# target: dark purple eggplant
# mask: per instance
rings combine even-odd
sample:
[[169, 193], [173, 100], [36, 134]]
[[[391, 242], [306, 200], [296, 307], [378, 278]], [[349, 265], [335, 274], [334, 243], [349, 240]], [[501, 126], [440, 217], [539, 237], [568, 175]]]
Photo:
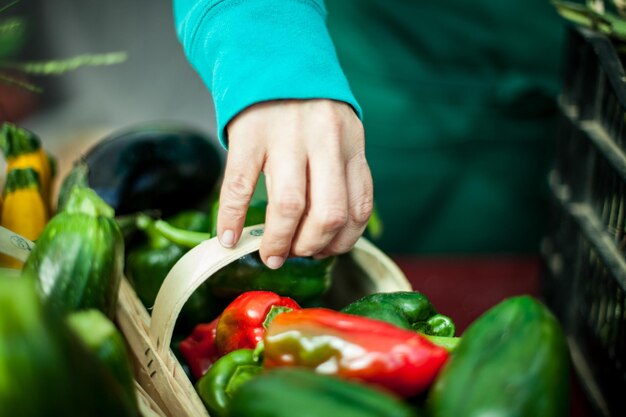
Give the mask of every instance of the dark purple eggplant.
[[[195, 208], [207, 200], [216, 187], [222, 174], [223, 162], [222, 153], [217, 140], [188, 127], [171, 124], [148, 123], [136, 125], [108, 136], [88, 151], [76, 165], [73, 172], [68, 175], [64, 188], [71, 188], [70, 182], [86, 182], [108, 204], [115, 209], [116, 216], [147, 210], [158, 210], [164, 217], [183, 210]], [[59, 210], [63, 208], [64, 194], [62, 189], [59, 199]]]

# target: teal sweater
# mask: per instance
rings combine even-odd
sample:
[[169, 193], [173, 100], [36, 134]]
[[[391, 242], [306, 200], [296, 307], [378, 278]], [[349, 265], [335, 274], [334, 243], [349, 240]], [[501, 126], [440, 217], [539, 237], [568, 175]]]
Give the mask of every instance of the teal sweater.
[[335, 50], [325, 25], [326, 11], [322, 0], [174, 0], [174, 14], [177, 32], [189, 61], [201, 76], [211, 93], [215, 104], [218, 134], [222, 144], [227, 145], [226, 126], [241, 111], [256, 103], [270, 100], [326, 98], [349, 103], [361, 117], [361, 110], [338, 63]]
[[363, 108], [367, 159], [372, 172], [377, 210], [385, 227], [376, 244], [389, 253], [536, 253], [548, 217], [545, 174], [551, 162], [557, 108], [555, 99], [560, 85], [563, 23], [546, 0], [495, 2], [491, 0], [443, 0], [432, 2], [401, 0], [195, 0], [174, 0], [178, 32], [189, 59], [213, 93], [220, 137], [225, 144], [224, 126], [239, 112], [257, 102], [273, 99], [323, 97], [349, 102], [360, 113], [355, 97]]

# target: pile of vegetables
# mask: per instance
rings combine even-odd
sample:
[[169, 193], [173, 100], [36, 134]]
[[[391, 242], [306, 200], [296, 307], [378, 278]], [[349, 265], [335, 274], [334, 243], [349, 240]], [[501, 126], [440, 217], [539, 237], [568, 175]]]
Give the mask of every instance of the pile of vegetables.
[[[3, 212], [22, 216], [20, 226], [35, 221], [42, 226], [34, 238], [38, 241], [23, 267], [20, 278], [0, 277], [0, 366], [2, 372], [0, 386], [0, 410], [8, 410], [18, 416], [64, 415], [137, 417], [139, 413], [129, 358], [121, 335], [112, 322], [117, 300], [117, 294], [123, 271], [124, 243], [120, 229], [113, 217], [113, 210], [88, 187], [74, 187], [63, 211], [59, 212], [48, 222], [24, 216], [24, 210]], [[43, 201], [42, 187], [30, 188], [38, 176], [33, 168], [9, 168], [6, 189], [24, 204]], [[15, 172], [25, 172], [27, 181], [12, 185], [11, 179]], [[13, 137], [27, 138], [26, 132], [18, 128]], [[9, 200], [10, 193], [5, 200], [5, 210]]]
[[239, 296], [212, 322], [200, 325], [178, 346], [196, 381], [196, 388], [212, 416], [290, 416], [296, 406], [306, 416], [344, 415], [367, 416], [468, 416], [499, 415], [566, 416], [568, 408], [568, 351], [560, 326], [544, 305], [529, 296], [511, 298], [494, 307], [473, 323], [462, 338], [454, 337], [454, 325], [448, 317], [437, 314], [425, 296], [417, 292], [380, 293], [367, 296], [346, 306], [340, 311], [318, 307], [302, 308], [293, 300], [268, 291], [250, 291]]
[[[336, 259], [291, 258], [278, 270], [267, 269], [256, 254], [248, 255], [225, 267], [193, 294], [178, 320], [172, 345], [212, 417], [222, 417], [345, 416], [419, 416], [446, 417], [500, 415], [565, 417], [568, 409], [569, 359], [565, 338], [558, 323], [542, 303], [526, 295], [505, 300], [478, 318], [460, 338], [451, 319], [439, 313], [425, 295], [415, 291], [371, 294], [341, 307], [326, 305], [324, 296], [331, 288]], [[33, 228], [40, 223], [39, 232], [29, 236], [37, 242], [18, 279], [0, 279], [0, 409], [24, 409], [20, 416], [56, 415], [139, 416], [130, 363], [122, 337], [113, 321], [120, 282], [124, 273], [148, 310], [169, 270], [189, 249], [213, 235], [218, 204], [214, 192], [222, 167], [216, 150], [213, 170], [177, 166], [176, 155], [209, 149], [191, 133], [164, 127], [126, 131], [107, 139], [78, 161], [63, 183], [55, 215], [50, 220], [29, 215], [22, 219]], [[40, 166], [14, 167], [8, 173], [6, 196], [24, 189], [47, 217], [52, 212], [42, 179], [47, 172]], [[151, 190], [158, 189], [159, 166], [172, 174], [172, 184], [194, 180], [209, 187], [192, 199], [180, 199], [177, 209], [162, 188], [148, 199]], [[49, 161], [30, 133], [14, 126], [5, 129], [7, 155], [23, 155], [23, 148], [39, 154], [37, 161]], [[265, 215], [265, 202], [254, 200], [245, 225], [261, 223]], [[70, 400], [60, 392], [77, 392]], [[185, 159], [180, 165], [203, 162]], [[161, 153], [160, 143], [169, 148]]]

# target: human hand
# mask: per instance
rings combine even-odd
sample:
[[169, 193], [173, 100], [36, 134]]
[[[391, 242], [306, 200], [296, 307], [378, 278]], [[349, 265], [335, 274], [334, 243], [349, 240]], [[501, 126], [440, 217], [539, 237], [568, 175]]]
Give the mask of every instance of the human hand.
[[260, 250], [261, 259], [269, 267], [275, 269], [281, 266], [288, 255], [321, 257], [344, 253], [350, 250], [363, 232], [373, 209], [373, 188], [371, 174], [365, 158], [363, 126], [352, 108], [343, 102], [323, 99], [307, 100], [284, 100], [259, 103], [248, 108], [235, 117], [228, 125], [229, 148], [224, 178], [220, 194], [217, 231], [222, 246], [233, 247], [240, 238], [247, 210], [260, 173], [265, 173], [268, 201], [265, 228]]

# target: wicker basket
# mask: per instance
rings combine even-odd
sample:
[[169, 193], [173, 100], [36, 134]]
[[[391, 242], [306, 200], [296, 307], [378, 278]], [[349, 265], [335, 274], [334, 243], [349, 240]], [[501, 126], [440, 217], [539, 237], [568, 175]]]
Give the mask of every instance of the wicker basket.
[[[176, 320], [184, 304], [195, 290], [218, 270], [245, 255], [258, 250], [263, 232], [263, 226], [252, 226], [244, 229], [240, 242], [235, 249], [224, 249], [215, 238], [206, 241], [189, 251], [172, 269], [164, 281], [155, 301], [152, 316], [148, 313], [130, 285], [124, 280], [121, 287], [117, 313], [118, 324], [126, 338], [134, 359], [141, 407], [145, 416], [192, 417], [210, 416], [187, 376], [170, 348], [170, 344]], [[328, 301], [330, 306], [341, 306], [369, 293], [411, 290], [411, 286], [402, 272], [388, 257], [368, 241], [361, 238], [348, 256], [341, 257]]]

